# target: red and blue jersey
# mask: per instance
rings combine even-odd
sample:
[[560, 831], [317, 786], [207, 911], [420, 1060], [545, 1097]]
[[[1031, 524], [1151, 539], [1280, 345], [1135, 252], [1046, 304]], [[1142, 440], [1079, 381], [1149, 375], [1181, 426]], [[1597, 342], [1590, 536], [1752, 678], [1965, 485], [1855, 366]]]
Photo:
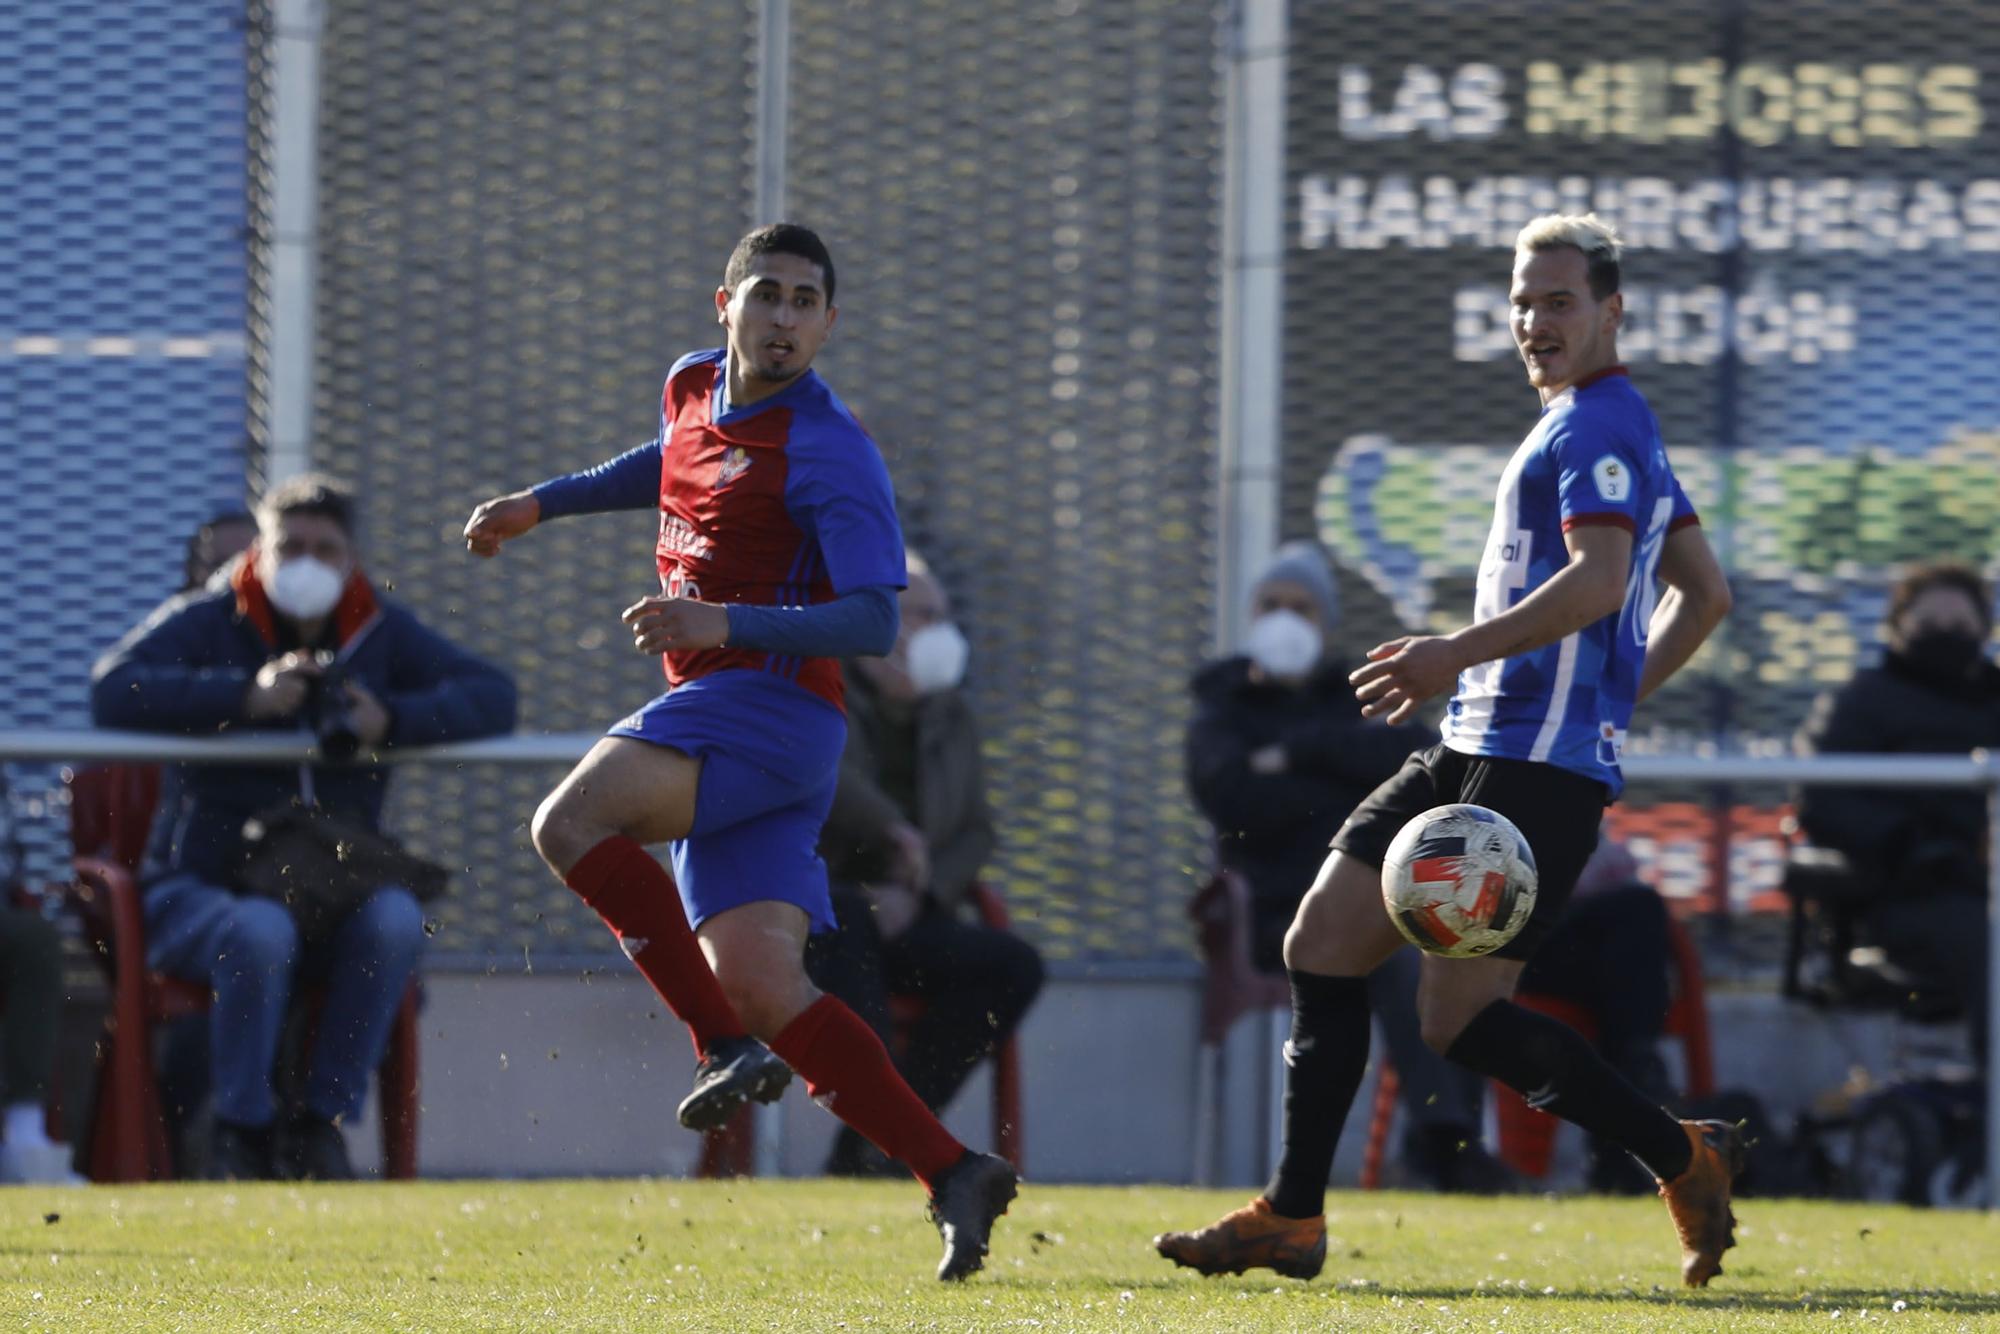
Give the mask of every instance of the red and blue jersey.
[[1442, 726], [1444, 743], [1459, 752], [1549, 763], [1605, 782], [1614, 795], [1623, 787], [1619, 760], [1637, 693], [1656, 596], [1657, 569], [1665, 537], [1698, 518], [1672, 472], [1655, 415], [1620, 367], [1614, 367], [1558, 395], [1509, 461], [1501, 477], [1491, 529], [1476, 581], [1474, 623], [1490, 619], [1519, 603], [1570, 561], [1563, 533], [1581, 525], [1606, 524], [1621, 527], [1634, 538], [1626, 595], [1620, 610], [1542, 648], [1476, 665], [1462, 673]]
[[[664, 592], [706, 602], [778, 606], [816, 605], [869, 586], [900, 588], [906, 583], [904, 546], [887, 469], [876, 445], [822, 378], [810, 369], [769, 397], [716, 414], [724, 402], [725, 348], [685, 356], [670, 370], [661, 401], [657, 567]], [[727, 646], [663, 654], [665, 674], [673, 686], [724, 670], [745, 669], [776, 674], [840, 708], [844, 692], [838, 660]]]

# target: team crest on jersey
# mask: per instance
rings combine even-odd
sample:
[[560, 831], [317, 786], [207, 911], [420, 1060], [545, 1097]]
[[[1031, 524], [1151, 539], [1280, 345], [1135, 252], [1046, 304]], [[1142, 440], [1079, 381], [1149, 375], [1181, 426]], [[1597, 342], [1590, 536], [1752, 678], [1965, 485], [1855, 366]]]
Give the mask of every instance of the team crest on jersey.
[[738, 478], [750, 468], [752, 460], [746, 449], [740, 446], [733, 446], [725, 452], [718, 469], [715, 485], [718, 489]]

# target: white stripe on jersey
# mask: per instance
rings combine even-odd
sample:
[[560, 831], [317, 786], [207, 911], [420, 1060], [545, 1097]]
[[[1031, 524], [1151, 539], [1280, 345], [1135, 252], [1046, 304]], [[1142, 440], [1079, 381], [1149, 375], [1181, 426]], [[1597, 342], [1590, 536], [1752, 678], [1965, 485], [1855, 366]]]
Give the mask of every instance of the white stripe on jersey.
[[1560, 733], [1565, 717], [1568, 698], [1573, 681], [1578, 648], [1578, 634], [1573, 632], [1561, 640], [1557, 670], [1549, 710], [1530, 753], [1530, 759], [1537, 762], [1547, 762]]
[[[1509, 609], [1509, 591], [1525, 586], [1532, 555], [1532, 538], [1520, 524], [1520, 476], [1527, 460], [1532, 456], [1533, 433], [1508, 458], [1496, 490], [1493, 518], [1476, 577], [1473, 624], [1485, 621]], [[1505, 659], [1491, 659], [1463, 671], [1455, 695], [1459, 707], [1455, 714], [1448, 711], [1441, 730], [1445, 741], [1457, 740], [1469, 747], [1466, 753], [1476, 753], [1492, 727]]]

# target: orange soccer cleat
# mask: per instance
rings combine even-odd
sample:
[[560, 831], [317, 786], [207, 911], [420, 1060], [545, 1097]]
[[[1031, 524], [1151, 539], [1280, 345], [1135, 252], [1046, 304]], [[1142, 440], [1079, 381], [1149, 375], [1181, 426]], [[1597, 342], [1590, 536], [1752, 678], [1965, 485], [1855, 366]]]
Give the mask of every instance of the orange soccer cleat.
[[1732, 1182], [1742, 1170], [1745, 1150], [1740, 1130], [1735, 1124], [1717, 1120], [1680, 1122], [1691, 1142], [1692, 1156], [1688, 1168], [1671, 1182], [1661, 1181], [1659, 1189], [1679, 1236], [1683, 1253], [1682, 1269], [1685, 1285], [1699, 1288], [1722, 1271], [1722, 1253], [1736, 1244], [1733, 1232], [1735, 1220], [1730, 1204]]
[[1161, 1234], [1153, 1240], [1160, 1255], [1206, 1275], [1239, 1274], [1253, 1268], [1269, 1268], [1286, 1277], [1310, 1280], [1320, 1272], [1325, 1258], [1326, 1242], [1324, 1215], [1298, 1220], [1275, 1214], [1261, 1196], [1205, 1228], [1193, 1232]]

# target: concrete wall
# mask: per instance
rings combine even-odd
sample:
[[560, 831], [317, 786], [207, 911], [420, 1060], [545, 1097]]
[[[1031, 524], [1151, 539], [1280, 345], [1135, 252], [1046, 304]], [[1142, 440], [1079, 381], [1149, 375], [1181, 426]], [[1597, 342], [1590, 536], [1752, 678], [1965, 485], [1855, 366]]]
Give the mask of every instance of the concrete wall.
[[[674, 1122], [674, 1109], [688, 1087], [694, 1060], [684, 1031], [634, 974], [431, 975], [423, 1018], [420, 1170], [427, 1176], [681, 1175], [692, 1172], [700, 1143]], [[1196, 1168], [1198, 984], [1191, 978], [1098, 978], [1053, 979], [1022, 1031], [1025, 1152], [1030, 1179], [1046, 1182], [1190, 1181]], [[1781, 1123], [1857, 1066], [1887, 1072], [1908, 1032], [1879, 1017], [1829, 1016], [1784, 1003], [1768, 991], [1712, 993], [1719, 1084], [1753, 1089]], [[1263, 1181], [1271, 1159], [1277, 1069], [1271, 1016], [1248, 1016], [1223, 1049], [1214, 1181], [1247, 1187]], [[784, 1175], [812, 1175], [823, 1161], [836, 1124], [794, 1085], [766, 1145]], [[972, 1145], [991, 1145], [991, 1085], [982, 1071], [947, 1113], [947, 1124]], [[1335, 1165], [1337, 1183], [1357, 1180], [1373, 1097], [1373, 1080], [1362, 1089]], [[1549, 1185], [1569, 1185], [1580, 1171], [1580, 1134], [1563, 1131]], [[378, 1161], [373, 1103], [352, 1134], [358, 1163]], [[1933, 1041], [1963, 1041], [1961, 1032], [1925, 1030]]]

